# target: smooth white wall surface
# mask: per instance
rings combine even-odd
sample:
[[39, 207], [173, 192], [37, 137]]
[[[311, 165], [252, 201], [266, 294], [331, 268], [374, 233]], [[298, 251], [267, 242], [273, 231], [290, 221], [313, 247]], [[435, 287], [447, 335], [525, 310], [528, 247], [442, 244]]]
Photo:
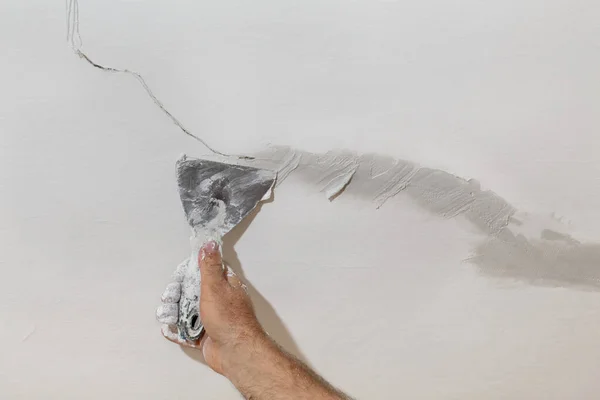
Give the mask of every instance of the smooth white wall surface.
[[[409, 159], [479, 181], [522, 210], [541, 214], [555, 212], [570, 222], [569, 231], [580, 240], [600, 241], [600, 117], [596, 109], [600, 99], [599, 4], [594, 1], [361, 1], [79, 1], [84, 49], [97, 63], [140, 71], [157, 95], [188, 128], [225, 152], [253, 152], [271, 143], [316, 151], [344, 149]], [[207, 151], [179, 131], [151, 102], [134, 78], [96, 70], [73, 55], [66, 43], [64, 2], [6, 0], [0, 3], [0, 344], [0, 397], [10, 399], [239, 398], [228, 382], [161, 337], [153, 312], [174, 268], [189, 252], [188, 235], [175, 186], [174, 161], [180, 153], [200, 156]], [[597, 292], [537, 287], [479, 276], [475, 268], [463, 261], [481, 237], [466, 221], [438, 219], [400, 195], [378, 210], [366, 201], [343, 195], [332, 203], [293, 176], [275, 191], [275, 199], [230, 237], [225, 254], [249, 282], [261, 318], [273, 336], [333, 382], [359, 399], [596, 399], [598, 394], [600, 298]]]

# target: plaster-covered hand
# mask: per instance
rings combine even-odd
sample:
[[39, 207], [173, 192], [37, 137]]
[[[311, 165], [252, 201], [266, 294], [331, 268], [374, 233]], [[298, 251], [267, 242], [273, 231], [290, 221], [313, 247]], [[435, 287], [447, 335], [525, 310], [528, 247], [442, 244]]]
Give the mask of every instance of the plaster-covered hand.
[[345, 400], [349, 398], [334, 388], [304, 364], [280, 348], [265, 332], [258, 321], [245, 287], [233, 272], [223, 265], [217, 242], [208, 242], [200, 251], [198, 263], [201, 275], [200, 290], [200, 314], [205, 330], [205, 334], [199, 343], [190, 343], [182, 341], [176, 333], [176, 325], [182, 284], [178, 280], [168, 285], [162, 298], [163, 304], [156, 313], [163, 325], [163, 333], [167, 339], [182, 345], [201, 348], [207, 364], [215, 371], [227, 377], [246, 398], [260, 400], [282, 400], [286, 399], [305, 400]]
[[[177, 325], [179, 317], [179, 302], [182, 295], [182, 284], [185, 272], [189, 262], [189, 258], [178, 265], [173, 276], [173, 281], [167, 285], [161, 297], [161, 304], [156, 311], [156, 318], [162, 324], [161, 331], [164, 337], [173, 342], [183, 346], [195, 348], [202, 348], [205, 343], [200, 341], [192, 342], [184, 340], [179, 334]], [[241, 290], [246, 293], [247, 288], [228, 266], [222, 265], [221, 269], [226, 271], [225, 278], [230, 287], [237, 291]], [[204, 306], [201, 296], [200, 304], [201, 316], [201, 320], [204, 321], [204, 315], [203, 308], [206, 308], [209, 313], [219, 316], [217, 312], [211, 310], [212, 306], [208, 305]], [[251, 304], [247, 295], [245, 305]], [[202, 262], [202, 253], [200, 253], [199, 266]], [[220, 296], [227, 296], [229, 293], [223, 292]], [[231, 323], [234, 321], [221, 321], [225, 324]], [[201, 294], [204, 289], [201, 288]], [[205, 326], [206, 330], [206, 323], [203, 322]]]

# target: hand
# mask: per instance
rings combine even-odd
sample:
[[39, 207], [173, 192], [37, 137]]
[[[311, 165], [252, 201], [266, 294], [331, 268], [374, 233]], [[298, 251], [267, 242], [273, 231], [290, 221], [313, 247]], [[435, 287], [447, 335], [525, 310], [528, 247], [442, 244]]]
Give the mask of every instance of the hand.
[[181, 292], [181, 274], [177, 272], [183, 270], [188, 261], [182, 263], [178, 268], [175, 275], [176, 281], [169, 284], [162, 297], [163, 305], [157, 309], [157, 319], [163, 323], [162, 332], [166, 338], [180, 345], [202, 349], [204, 357], [208, 365], [218, 373], [223, 374], [248, 358], [253, 345], [264, 340], [266, 336], [257, 319], [250, 299], [246, 291], [246, 287], [228, 267], [224, 267], [218, 247], [217, 242], [209, 242], [201, 249], [198, 262], [200, 266], [201, 279], [200, 298], [200, 314], [205, 330], [205, 334], [200, 342], [191, 343], [179, 338], [176, 327], [179, 311], [179, 300]]
[[251, 300], [246, 291], [246, 287], [228, 267], [224, 268], [219, 249], [217, 243], [213, 241], [208, 243], [201, 249], [199, 262], [201, 275], [200, 311], [206, 334], [202, 341], [201, 345], [205, 359], [210, 367], [217, 372], [224, 375], [237, 364], [246, 358], [252, 345], [266, 336], [256, 317]]
[[[163, 324], [163, 335], [168, 339], [181, 345], [201, 348], [207, 364], [215, 371], [227, 377], [245, 397], [259, 400], [266, 399], [280, 400], [293, 398], [301, 400], [345, 400], [349, 398], [329, 384], [303, 363], [282, 349], [264, 332], [257, 319], [250, 299], [243, 284], [233, 272], [223, 265], [217, 242], [209, 242], [201, 249], [198, 262], [201, 277], [200, 288], [200, 315], [206, 332], [199, 343], [189, 343], [180, 339], [176, 329], [181, 293], [181, 274], [176, 271], [176, 281], [168, 285], [163, 298], [163, 305], [157, 311], [157, 317]], [[183, 271], [187, 262], [178, 267], [178, 271]]]

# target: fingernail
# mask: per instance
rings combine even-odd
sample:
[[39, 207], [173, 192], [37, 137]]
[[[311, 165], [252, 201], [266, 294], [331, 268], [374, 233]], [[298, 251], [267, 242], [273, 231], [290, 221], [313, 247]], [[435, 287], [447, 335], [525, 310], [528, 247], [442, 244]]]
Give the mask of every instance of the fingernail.
[[217, 242], [213, 240], [214, 241], [210, 241], [204, 244], [203, 249], [205, 254], [213, 254], [217, 252], [218, 250], [218, 246]]

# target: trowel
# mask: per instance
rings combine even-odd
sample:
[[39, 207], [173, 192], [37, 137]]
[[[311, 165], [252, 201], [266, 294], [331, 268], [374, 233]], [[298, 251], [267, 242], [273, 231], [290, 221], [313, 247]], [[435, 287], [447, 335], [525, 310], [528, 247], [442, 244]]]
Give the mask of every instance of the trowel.
[[204, 328], [200, 316], [199, 302], [200, 298], [200, 273], [198, 265], [198, 249], [209, 240], [214, 240], [221, 244], [223, 237], [245, 218], [257, 205], [262, 200], [269, 198], [276, 179], [276, 173], [268, 170], [201, 159], [188, 158], [184, 155], [177, 162], [177, 179], [180, 196], [186, 218], [192, 230], [192, 239], [195, 243], [195, 251], [183, 273], [182, 289], [179, 304], [178, 332], [181, 339], [194, 343], [202, 336]]

